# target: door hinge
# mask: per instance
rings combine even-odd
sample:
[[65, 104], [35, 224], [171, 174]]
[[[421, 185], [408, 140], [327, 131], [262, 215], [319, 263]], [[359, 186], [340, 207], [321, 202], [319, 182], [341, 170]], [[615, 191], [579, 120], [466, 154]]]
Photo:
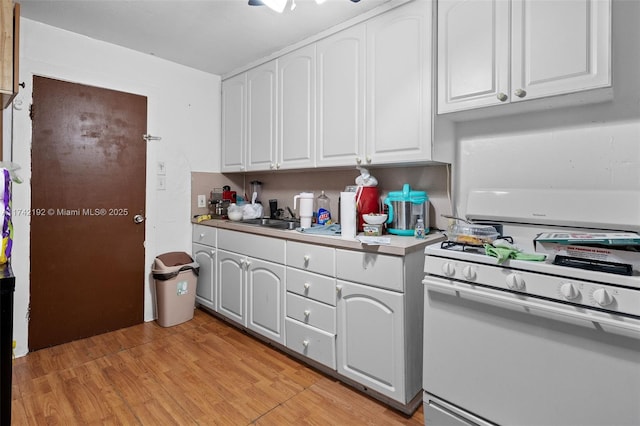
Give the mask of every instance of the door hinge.
[[34, 115], [34, 108], [35, 110], [34, 104], [30, 104], [29, 109], [29, 116], [32, 121], [33, 121]]
[[151, 141], [161, 140], [162, 138], [158, 136], [153, 136], [149, 134], [144, 134], [142, 137], [144, 140], [148, 142]]

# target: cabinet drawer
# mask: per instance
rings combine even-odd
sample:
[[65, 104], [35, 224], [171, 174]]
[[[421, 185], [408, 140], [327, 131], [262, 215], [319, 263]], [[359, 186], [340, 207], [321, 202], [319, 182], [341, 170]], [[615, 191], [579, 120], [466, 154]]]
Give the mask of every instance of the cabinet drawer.
[[192, 234], [192, 242], [210, 246], [216, 247], [216, 243], [217, 229], [213, 227], [201, 225], [193, 225]]
[[336, 334], [336, 311], [335, 307], [306, 298], [287, 292], [286, 307], [287, 316], [309, 325], [316, 327], [332, 334]]
[[336, 305], [336, 281], [334, 278], [316, 274], [289, 267], [288, 266], [287, 271], [286, 287], [288, 291], [334, 306]]
[[218, 248], [248, 256], [283, 264], [285, 255], [285, 240], [257, 235], [248, 233], [231, 231], [224, 229], [220, 229], [218, 233]]
[[288, 266], [292, 266], [303, 270], [333, 276], [335, 275], [335, 249], [328, 247], [288, 241], [286, 252], [286, 262]]
[[335, 335], [304, 324], [290, 318], [286, 318], [285, 330], [286, 332], [286, 346], [294, 351], [314, 360], [335, 370], [336, 364]]
[[351, 281], [396, 291], [404, 291], [404, 261], [403, 257], [377, 254], [373, 253], [343, 250], [337, 249], [336, 254], [337, 277], [344, 280]]

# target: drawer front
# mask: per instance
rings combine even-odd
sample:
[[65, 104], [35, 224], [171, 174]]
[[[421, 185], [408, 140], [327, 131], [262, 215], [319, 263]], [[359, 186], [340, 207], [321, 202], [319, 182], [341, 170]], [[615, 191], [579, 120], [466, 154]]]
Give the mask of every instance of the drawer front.
[[336, 306], [336, 282], [335, 278], [325, 276], [299, 270], [288, 266], [287, 271], [286, 287], [288, 291], [306, 297], [328, 304], [332, 306]]
[[217, 229], [213, 227], [201, 225], [193, 225], [192, 234], [192, 242], [210, 246], [216, 247], [216, 243]]
[[374, 253], [344, 250], [338, 249], [336, 252], [336, 258], [337, 278], [345, 280], [355, 282], [400, 292], [404, 292], [404, 261], [403, 257], [378, 254]]
[[235, 252], [243, 255], [283, 264], [285, 255], [285, 240], [242, 232], [231, 231], [221, 228], [218, 232], [218, 247], [225, 250]]
[[336, 334], [336, 308], [322, 303], [287, 292], [286, 307], [287, 317], [295, 319], [301, 322], [318, 328], [332, 334]]
[[286, 318], [285, 328], [286, 336], [286, 346], [291, 349], [301, 354], [335, 370], [336, 364], [335, 335], [304, 324], [290, 318]]
[[319, 273], [331, 276], [335, 276], [335, 250], [330, 247], [320, 246], [309, 244], [288, 241], [286, 252], [286, 265], [298, 268], [302, 270]]

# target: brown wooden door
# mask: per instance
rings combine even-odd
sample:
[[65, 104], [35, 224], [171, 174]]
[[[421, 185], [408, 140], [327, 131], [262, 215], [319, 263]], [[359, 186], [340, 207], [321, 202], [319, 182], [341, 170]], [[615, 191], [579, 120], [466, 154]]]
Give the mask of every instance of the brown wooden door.
[[31, 252], [29, 350], [35, 350], [144, 322], [144, 245], [145, 225], [134, 223], [134, 215], [144, 215], [145, 200], [146, 146], [143, 136], [146, 132], [147, 99], [142, 96], [34, 76], [32, 118], [33, 130], [32, 147]]

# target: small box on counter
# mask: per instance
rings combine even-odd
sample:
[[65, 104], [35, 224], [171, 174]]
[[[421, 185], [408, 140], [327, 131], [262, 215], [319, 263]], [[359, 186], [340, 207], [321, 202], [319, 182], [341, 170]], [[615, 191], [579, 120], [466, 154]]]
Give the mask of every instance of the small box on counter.
[[377, 224], [363, 224], [363, 231], [365, 236], [381, 236], [383, 233], [383, 225], [381, 224], [375, 225]]
[[579, 233], [555, 232], [539, 234], [534, 240], [534, 247], [536, 252], [549, 254], [548, 261], [553, 261], [556, 255], [590, 260], [632, 265], [634, 271], [640, 271], [640, 235], [633, 233]]

